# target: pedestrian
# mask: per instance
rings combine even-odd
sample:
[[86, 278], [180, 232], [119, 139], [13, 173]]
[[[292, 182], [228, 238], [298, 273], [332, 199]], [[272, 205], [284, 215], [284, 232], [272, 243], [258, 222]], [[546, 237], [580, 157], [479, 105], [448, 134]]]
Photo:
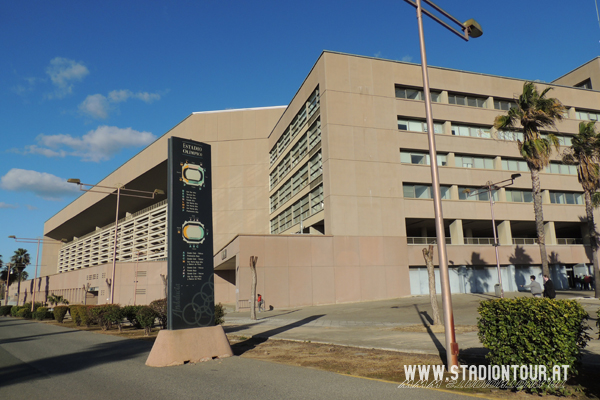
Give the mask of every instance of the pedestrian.
[[263, 299], [261, 294], [258, 294], [257, 303], [258, 301], [258, 312], [264, 311], [264, 299]]
[[530, 288], [531, 294], [535, 297], [542, 297], [542, 293], [544, 292], [540, 284], [536, 281], [536, 277], [533, 275], [530, 276], [531, 283], [528, 285], [519, 285], [522, 287], [526, 288]]
[[589, 275], [585, 275], [584, 280], [584, 286], [585, 290], [590, 290], [591, 286], [591, 276]]
[[543, 296], [547, 298], [554, 299], [556, 296], [555, 289], [553, 283], [550, 278], [546, 275], [543, 276], [544, 283], [544, 287]]

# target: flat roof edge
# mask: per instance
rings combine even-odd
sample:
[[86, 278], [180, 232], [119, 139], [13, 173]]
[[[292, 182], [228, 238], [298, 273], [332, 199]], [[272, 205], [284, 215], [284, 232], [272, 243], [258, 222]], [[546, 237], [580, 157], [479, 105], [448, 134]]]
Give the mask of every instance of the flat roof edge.
[[204, 111], [192, 112], [192, 115], [201, 114], [218, 113], [229, 112], [250, 111], [262, 110], [286, 108], [288, 106], [269, 106], [267, 107], [260, 107], [248, 108], [230, 109], [220, 110]]

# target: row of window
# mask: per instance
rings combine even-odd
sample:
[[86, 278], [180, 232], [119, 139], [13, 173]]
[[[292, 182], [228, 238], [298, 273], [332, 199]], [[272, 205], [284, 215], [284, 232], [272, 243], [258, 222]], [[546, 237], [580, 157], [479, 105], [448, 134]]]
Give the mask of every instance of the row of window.
[[[415, 184], [403, 184], [403, 195], [405, 198], [428, 199], [433, 199], [433, 194], [431, 185]], [[575, 192], [562, 192], [550, 191], [550, 203], [555, 204], [575, 204], [580, 205], [584, 203], [583, 193]], [[466, 200], [489, 201], [489, 191], [478, 187], [469, 187], [459, 186], [458, 189], [459, 200]], [[506, 202], [522, 202], [529, 203], [533, 202], [532, 192], [527, 190], [511, 189], [505, 189]], [[450, 186], [440, 185], [440, 191], [441, 199], [450, 200]], [[497, 190], [492, 190], [492, 197], [496, 202], [499, 199]]]
[[293, 196], [299, 192], [311, 182], [318, 177], [322, 175], [322, 155], [320, 150], [287, 181], [270, 197], [270, 211], [271, 213], [284, 204]]
[[293, 226], [305, 220], [312, 215], [320, 212], [323, 208], [323, 186], [322, 184], [317, 187], [280, 213], [270, 221], [270, 230], [271, 234], [276, 234], [284, 232]]
[[310, 117], [319, 109], [319, 90], [318, 86], [309, 97], [304, 105], [292, 120], [289, 125], [270, 151], [270, 165], [272, 165], [279, 156], [283, 153], [285, 149], [302, 128]]
[[[464, 168], [491, 169], [495, 169], [494, 164], [494, 158], [465, 155], [455, 155], [455, 167]], [[429, 153], [413, 151], [400, 151], [400, 157], [401, 163], [430, 165], [430, 158]], [[553, 162], [548, 165], [545, 171], [546, 173], [561, 174], [577, 175], [577, 167], [574, 165], [569, 165]], [[513, 171], [530, 172], [526, 162], [522, 160], [510, 159], [501, 159], [502, 170]], [[447, 155], [438, 153], [437, 156], [438, 162], [438, 166], [448, 166]]]
[[[487, 108], [487, 103], [488, 97], [484, 96], [479, 96], [467, 94], [448, 93], [448, 104], [459, 105], [482, 108]], [[395, 85], [395, 96], [398, 98], [424, 101], [423, 89], [412, 87], [407, 87]], [[600, 112], [596, 111], [576, 111], [576, 119], [587, 121], [600, 121]], [[505, 111], [517, 106], [515, 100], [503, 99], [494, 99], [494, 109]], [[441, 91], [430, 90], [431, 102], [441, 102]], [[566, 113], [565, 117], [569, 117]]]
[[271, 172], [269, 177], [271, 189], [286, 176], [288, 172], [300, 162], [310, 150], [320, 143], [321, 139], [321, 130], [320, 119], [317, 119], [311, 126], [308, 131], [304, 134], [292, 148], [291, 150]]
[[[451, 134], [457, 136], [466, 136], [482, 138], [492, 138], [491, 127], [487, 126], [456, 124], [451, 124]], [[427, 125], [425, 121], [413, 119], [408, 119], [398, 115], [398, 129], [401, 130], [425, 133], [427, 132]], [[496, 131], [496, 137], [499, 140], [514, 141], [523, 141], [523, 133], [518, 131]], [[567, 136], [555, 135], [560, 145], [567, 146], [571, 146], [571, 137]], [[434, 122], [434, 132], [437, 134], [444, 134], [443, 122]], [[548, 139], [548, 134], [540, 134], [542, 138]]]

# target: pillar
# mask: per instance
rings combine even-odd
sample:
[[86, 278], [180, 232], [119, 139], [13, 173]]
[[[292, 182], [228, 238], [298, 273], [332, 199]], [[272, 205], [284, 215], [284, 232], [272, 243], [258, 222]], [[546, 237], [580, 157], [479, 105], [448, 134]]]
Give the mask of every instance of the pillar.
[[555, 228], [555, 225], [553, 221], [549, 221], [544, 223], [545, 241], [546, 245], [556, 245], [557, 243]]
[[451, 243], [453, 245], [463, 245], [464, 243], [464, 238], [462, 220], [458, 219], [453, 221], [450, 225], [450, 229]]
[[498, 224], [497, 231], [499, 244], [502, 245], [512, 245], [512, 238], [511, 225], [510, 221], [502, 221], [502, 222]]

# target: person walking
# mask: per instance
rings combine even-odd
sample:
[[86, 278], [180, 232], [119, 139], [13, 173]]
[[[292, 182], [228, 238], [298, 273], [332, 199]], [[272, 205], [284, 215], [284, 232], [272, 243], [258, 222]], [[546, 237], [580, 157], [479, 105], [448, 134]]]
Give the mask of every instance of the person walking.
[[264, 299], [263, 299], [261, 294], [258, 294], [257, 300], [258, 306], [258, 312], [264, 311]]
[[555, 288], [553, 283], [551, 279], [546, 275], [543, 276], [544, 283], [544, 287], [543, 296], [548, 298], [553, 299], [556, 297]]
[[530, 276], [531, 283], [528, 285], [519, 285], [522, 287], [526, 288], [530, 288], [531, 294], [535, 297], [541, 297], [544, 292], [540, 284], [536, 281], [536, 277], [533, 275]]

